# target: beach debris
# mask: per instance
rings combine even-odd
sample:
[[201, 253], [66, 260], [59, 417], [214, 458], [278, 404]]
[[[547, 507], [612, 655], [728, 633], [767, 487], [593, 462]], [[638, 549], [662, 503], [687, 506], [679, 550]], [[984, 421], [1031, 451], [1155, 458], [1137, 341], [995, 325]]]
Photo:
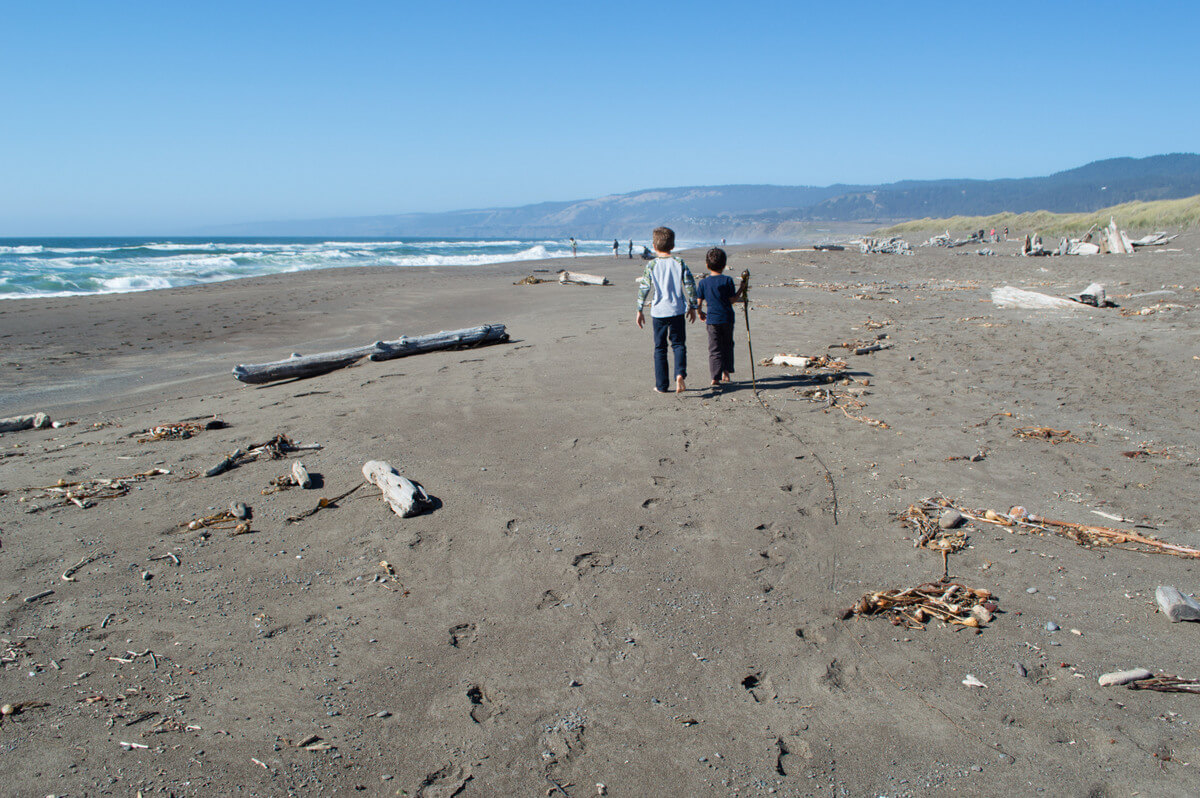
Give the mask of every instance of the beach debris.
[[42, 411], [32, 414], [19, 415], [0, 419], [0, 433], [22, 431], [32, 429], [46, 429], [52, 425], [50, 416]]
[[1067, 298], [1077, 302], [1095, 307], [1116, 307], [1115, 303], [1107, 299], [1104, 286], [1098, 283], [1091, 283], [1079, 294], [1071, 295]]
[[353, 493], [367, 483], [358, 483], [350, 489], [332, 498], [321, 497], [312, 509], [299, 514], [286, 517], [289, 522], [295, 523], [300, 521], [315, 514], [323, 509], [335, 507], [337, 502]]
[[1174, 235], [1169, 235], [1168, 233], [1160, 231], [1146, 235], [1139, 239], [1127, 242], [1133, 248], [1164, 245], [1178, 237], [1178, 234]]
[[1184, 594], [1173, 586], [1157, 586], [1155, 594], [1156, 601], [1160, 610], [1172, 622], [1200, 620], [1200, 604], [1194, 599]]
[[1112, 672], [1101, 675], [1098, 679], [1099, 686], [1117, 686], [1127, 684], [1134, 681], [1152, 678], [1154, 673], [1144, 668], [1135, 668], [1129, 670]]
[[1031, 236], [1028, 233], [1024, 238], [1021, 252], [1022, 256], [1033, 257], [1049, 256], [1055, 253], [1045, 249], [1040, 235], [1035, 234]]
[[24, 603], [32, 603], [49, 596], [53, 595], [55, 591], [50, 589], [47, 589], [24, 598]]
[[820, 243], [813, 245], [812, 249], [816, 251], [831, 251], [840, 252], [845, 250], [845, 246], [836, 244], [826, 243]]
[[380, 489], [384, 498], [395, 513], [403, 518], [417, 515], [433, 507], [434, 503], [421, 485], [403, 476], [386, 461], [373, 460], [365, 463], [361, 471], [367, 481]]
[[535, 285], [545, 283], [553, 282], [552, 280], [540, 278], [530, 274], [529, 276], [525, 277], [520, 280], [513, 283], [513, 285]]
[[[202, 473], [206, 477], [216, 476], [232, 469], [246, 462], [252, 462], [264, 455], [270, 459], [280, 459], [289, 453], [310, 450], [318, 450], [322, 449], [322, 444], [298, 444], [285, 434], [279, 433], [269, 440], [259, 444], [255, 444], [244, 450], [240, 448], [236, 449], [233, 453]], [[199, 475], [194, 473], [192, 477]]]
[[228, 428], [228, 424], [222, 420], [215, 417], [204, 422], [194, 421], [182, 421], [171, 424], [152, 427], [144, 433], [145, 437], [138, 438], [138, 443], [143, 443], [164, 440], [180, 440], [190, 438], [203, 431]]
[[928, 620], [937, 619], [949, 625], [977, 628], [990, 621], [998, 605], [989, 590], [975, 589], [944, 579], [904, 589], [894, 589], [869, 593], [860, 598], [854, 606], [842, 613], [841, 617], [884, 615], [895, 625], [910, 629], [921, 629]]
[[155, 468], [147, 471], [114, 478], [97, 478], [75, 482], [71, 482], [61, 479], [53, 485], [27, 488], [22, 491], [27, 494], [22, 500], [46, 498], [59, 500], [53, 506], [64, 506], [71, 503], [83, 509], [94, 505], [96, 500], [111, 499], [123, 496], [131, 491], [130, 485], [142, 482], [152, 477], [170, 474], [170, 470]]
[[1134, 690], [1149, 690], [1163, 692], [1200, 693], [1200, 680], [1194, 679], [1186, 679], [1166, 674], [1160, 674], [1151, 678], [1134, 680], [1128, 683], [1127, 688]]
[[835, 370], [843, 370], [849, 367], [845, 361], [833, 358], [827, 355], [798, 355], [780, 354], [762, 361], [760, 365], [768, 366], [773, 365], [783, 365], [801, 368], [827, 368]]
[[308, 489], [312, 487], [313, 481], [302, 461], [297, 460], [292, 463], [291, 476], [295, 484], [303, 489]]
[[923, 502], [957, 510], [969, 521], [1006, 527], [1013, 531], [1056, 534], [1067, 538], [1085, 547], [1096, 548], [1108, 546], [1142, 552], [1166, 554], [1188, 558], [1200, 559], [1200, 550], [1163, 541], [1154, 536], [1144, 535], [1134, 531], [1044, 518], [1030, 512], [1022, 506], [1014, 506], [1005, 514], [990, 509], [982, 510], [966, 508], [943, 497], [936, 497]]
[[966, 686], [981, 688], [986, 688], [988, 686], [972, 674], [967, 674], [961, 683]]
[[871, 237], [867, 236], [855, 241], [859, 246], [861, 253], [866, 254], [870, 253], [877, 254], [899, 254], [912, 255], [913, 251], [911, 245], [901, 237], [893, 237], [886, 239]]
[[1021, 289], [1010, 286], [1004, 286], [992, 289], [991, 302], [999, 308], [1008, 308], [1038, 310], [1074, 310], [1080, 308], [1080, 303], [1067, 299]]
[[803, 368], [808, 368], [812, 361], [809, 357], [803, 356], [779, 354], [772, 357], [765, 365], [782, 365]]
[[829, 349], [843, 348], [852, 350], [854, 355], [863, 355], [884, 349], [891, 348], [892, 344], [884, 339], [888, 337], [886, 333], [878, 333], [872, 340], [852, 341], [845, 341], [829, 345]]
[[230, 511], [234, 517], [239, 520], [248, 520], [251, 515], [251, 508], [243, 502], [233, 502], [230, 507]]
[[60, 577], [63, 581], [72, 582], [78, 581], [73, 576], [79, 569], [92, 562], [105, 556], [97, 551], [84, 557], [76, 564], [68, 568], [62, 573]]
[[1057, 430], [1050, 427], [1041, 426], [1039, 427], [1020, 427], [1013, 430], [1014, 435], [1025, 440], [1035, 439], [1048, 441], [1052, 444], [1069, 443], [1085, 443], [1085, 441], [1072, 434], [1070, 430]]
[[558, 279], [560, 284], [566, 284], [599, 285], [606, 286], [611, 285], [610, 281], [604, 276], [596, 275], [565, 270], [560, 270]]
[[193, 531], [207, 529], [231, 529], [231, 535], [237, 535], [246, 533], [250, 531], [250, 526], [248, 522], [237, 518], [231, 510], [223, 510], [211, 515], [181, 523], [175, 528]]
[[387, 360], [432, 351], [468, 348], [507, 341], [509, 337], [503, 324], [488, 324], [480, 326], [413, 337], [404, 336], [392, 341], [379, 341], [365, 346], [304, 356], [294, 353], [289, 359], [259, 364], [239, 364], [232, 369], [233, 376], [241, 382], [252, 384], [262, 384], [285, 379], [296, 379], [320, 375], [349, 366], [366, 357], [373, 361]]
[[956, 455], [947, 457], [945, 462], [963, 461], [978, 462], [986, 459], [986, 449], [981, 447], [975, 454], [969, 455]]
[[1101, 242], [1101, 251], [1116, 254], [1132, 254], [1134, 249], [1127, 235], [1122, 231], [1118, 230], [1114, 217], [1110, 217], [1110, 225], [1100, 230]]

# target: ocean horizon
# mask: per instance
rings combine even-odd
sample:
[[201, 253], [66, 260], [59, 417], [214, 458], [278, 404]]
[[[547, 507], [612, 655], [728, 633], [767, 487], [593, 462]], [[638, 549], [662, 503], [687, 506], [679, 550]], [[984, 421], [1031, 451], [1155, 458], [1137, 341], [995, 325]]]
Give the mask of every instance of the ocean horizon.
[[[210, 283], [249, 277], [330, 268], [373, 266], [396, 267], [471, 266], [573, 257], [569, 239], [470, 239], [403, 237], [157, 237], [0, 238], [0, 299], [43, 298], [137, 292]], [[611, 255], [612, 240], [578, 240], [578, 255]], [[627, 253], [627, 239], [621, 241], [621, 255]], [[634, 250], [639, 254], [644, 243], [634, 242]]]

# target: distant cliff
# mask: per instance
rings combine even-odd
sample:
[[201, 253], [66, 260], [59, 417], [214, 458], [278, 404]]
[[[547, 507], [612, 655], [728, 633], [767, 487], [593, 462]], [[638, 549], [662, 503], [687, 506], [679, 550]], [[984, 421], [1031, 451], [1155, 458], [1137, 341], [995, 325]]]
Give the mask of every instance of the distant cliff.
[[586, 200], [542, 203], [518, 207], [360, 217], [249, 223], [197, 231], [206, 235], [360, 236], [426, 236], [608, 239], [645, 238], [649, 229], [662, 223], [673, 227], [682, 239], [707, 240], [725, 237], [735, 241], [799, 240], [829, 237], [840, 230], [861, 229], [909, 219], [1033, 211], [1088, 212], [1125, 202], [1183, 198], [1200, 194], [1200, 154], [1173, 154], [1140, 158], [1112, 158], [1044, 177], [1014, 179], [905, 181], [877, 186], [834, 185], [829, 187], [742, 185], [653, 189]]

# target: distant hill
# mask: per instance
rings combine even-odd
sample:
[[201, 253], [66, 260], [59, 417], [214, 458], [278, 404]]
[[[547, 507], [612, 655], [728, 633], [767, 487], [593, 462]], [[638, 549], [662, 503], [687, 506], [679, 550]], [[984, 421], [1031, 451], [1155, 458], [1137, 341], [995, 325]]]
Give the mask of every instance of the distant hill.
[[424, 236], [619, 239], [644, 238], [650, 228], [663, 223], [672, 226], [681, 238], [695, 240], [725, 237], [735, 241], [787, 240], [826, 237], [842, 228], [864, 229], [907, 219], [1048, 211], [1060, 213], [1089, 212], [1126, 202], [1176, 199], [1200, 194], [1200, 154], [1172, 154], [1140, 158], [1112, 158], [1044, 177], [990, 180], [911, 180], [876, 186], [836, 185], [826, 187], [749, 185], [660, 188], [585, 200], [541, 203], [518, 207], [328, 219], [264, 222], [209, 228], [199, 232], [206, 235], [357, 236]]

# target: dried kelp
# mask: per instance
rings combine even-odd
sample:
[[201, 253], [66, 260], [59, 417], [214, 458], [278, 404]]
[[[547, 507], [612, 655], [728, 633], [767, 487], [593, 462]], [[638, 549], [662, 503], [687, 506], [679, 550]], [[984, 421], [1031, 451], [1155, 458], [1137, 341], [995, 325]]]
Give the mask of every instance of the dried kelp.
[[972, 588], [944, 579], [909, 588], [880, 591], [866, 594], [841, 615], [843, 619], [855, 616], [884, 615], [895, 625], [910, 629], [920, 629], [931, 619], [940, 620], [949, 625], [979, 628], [990, 621], [997, 608], [997, 603], [989, 590]]

